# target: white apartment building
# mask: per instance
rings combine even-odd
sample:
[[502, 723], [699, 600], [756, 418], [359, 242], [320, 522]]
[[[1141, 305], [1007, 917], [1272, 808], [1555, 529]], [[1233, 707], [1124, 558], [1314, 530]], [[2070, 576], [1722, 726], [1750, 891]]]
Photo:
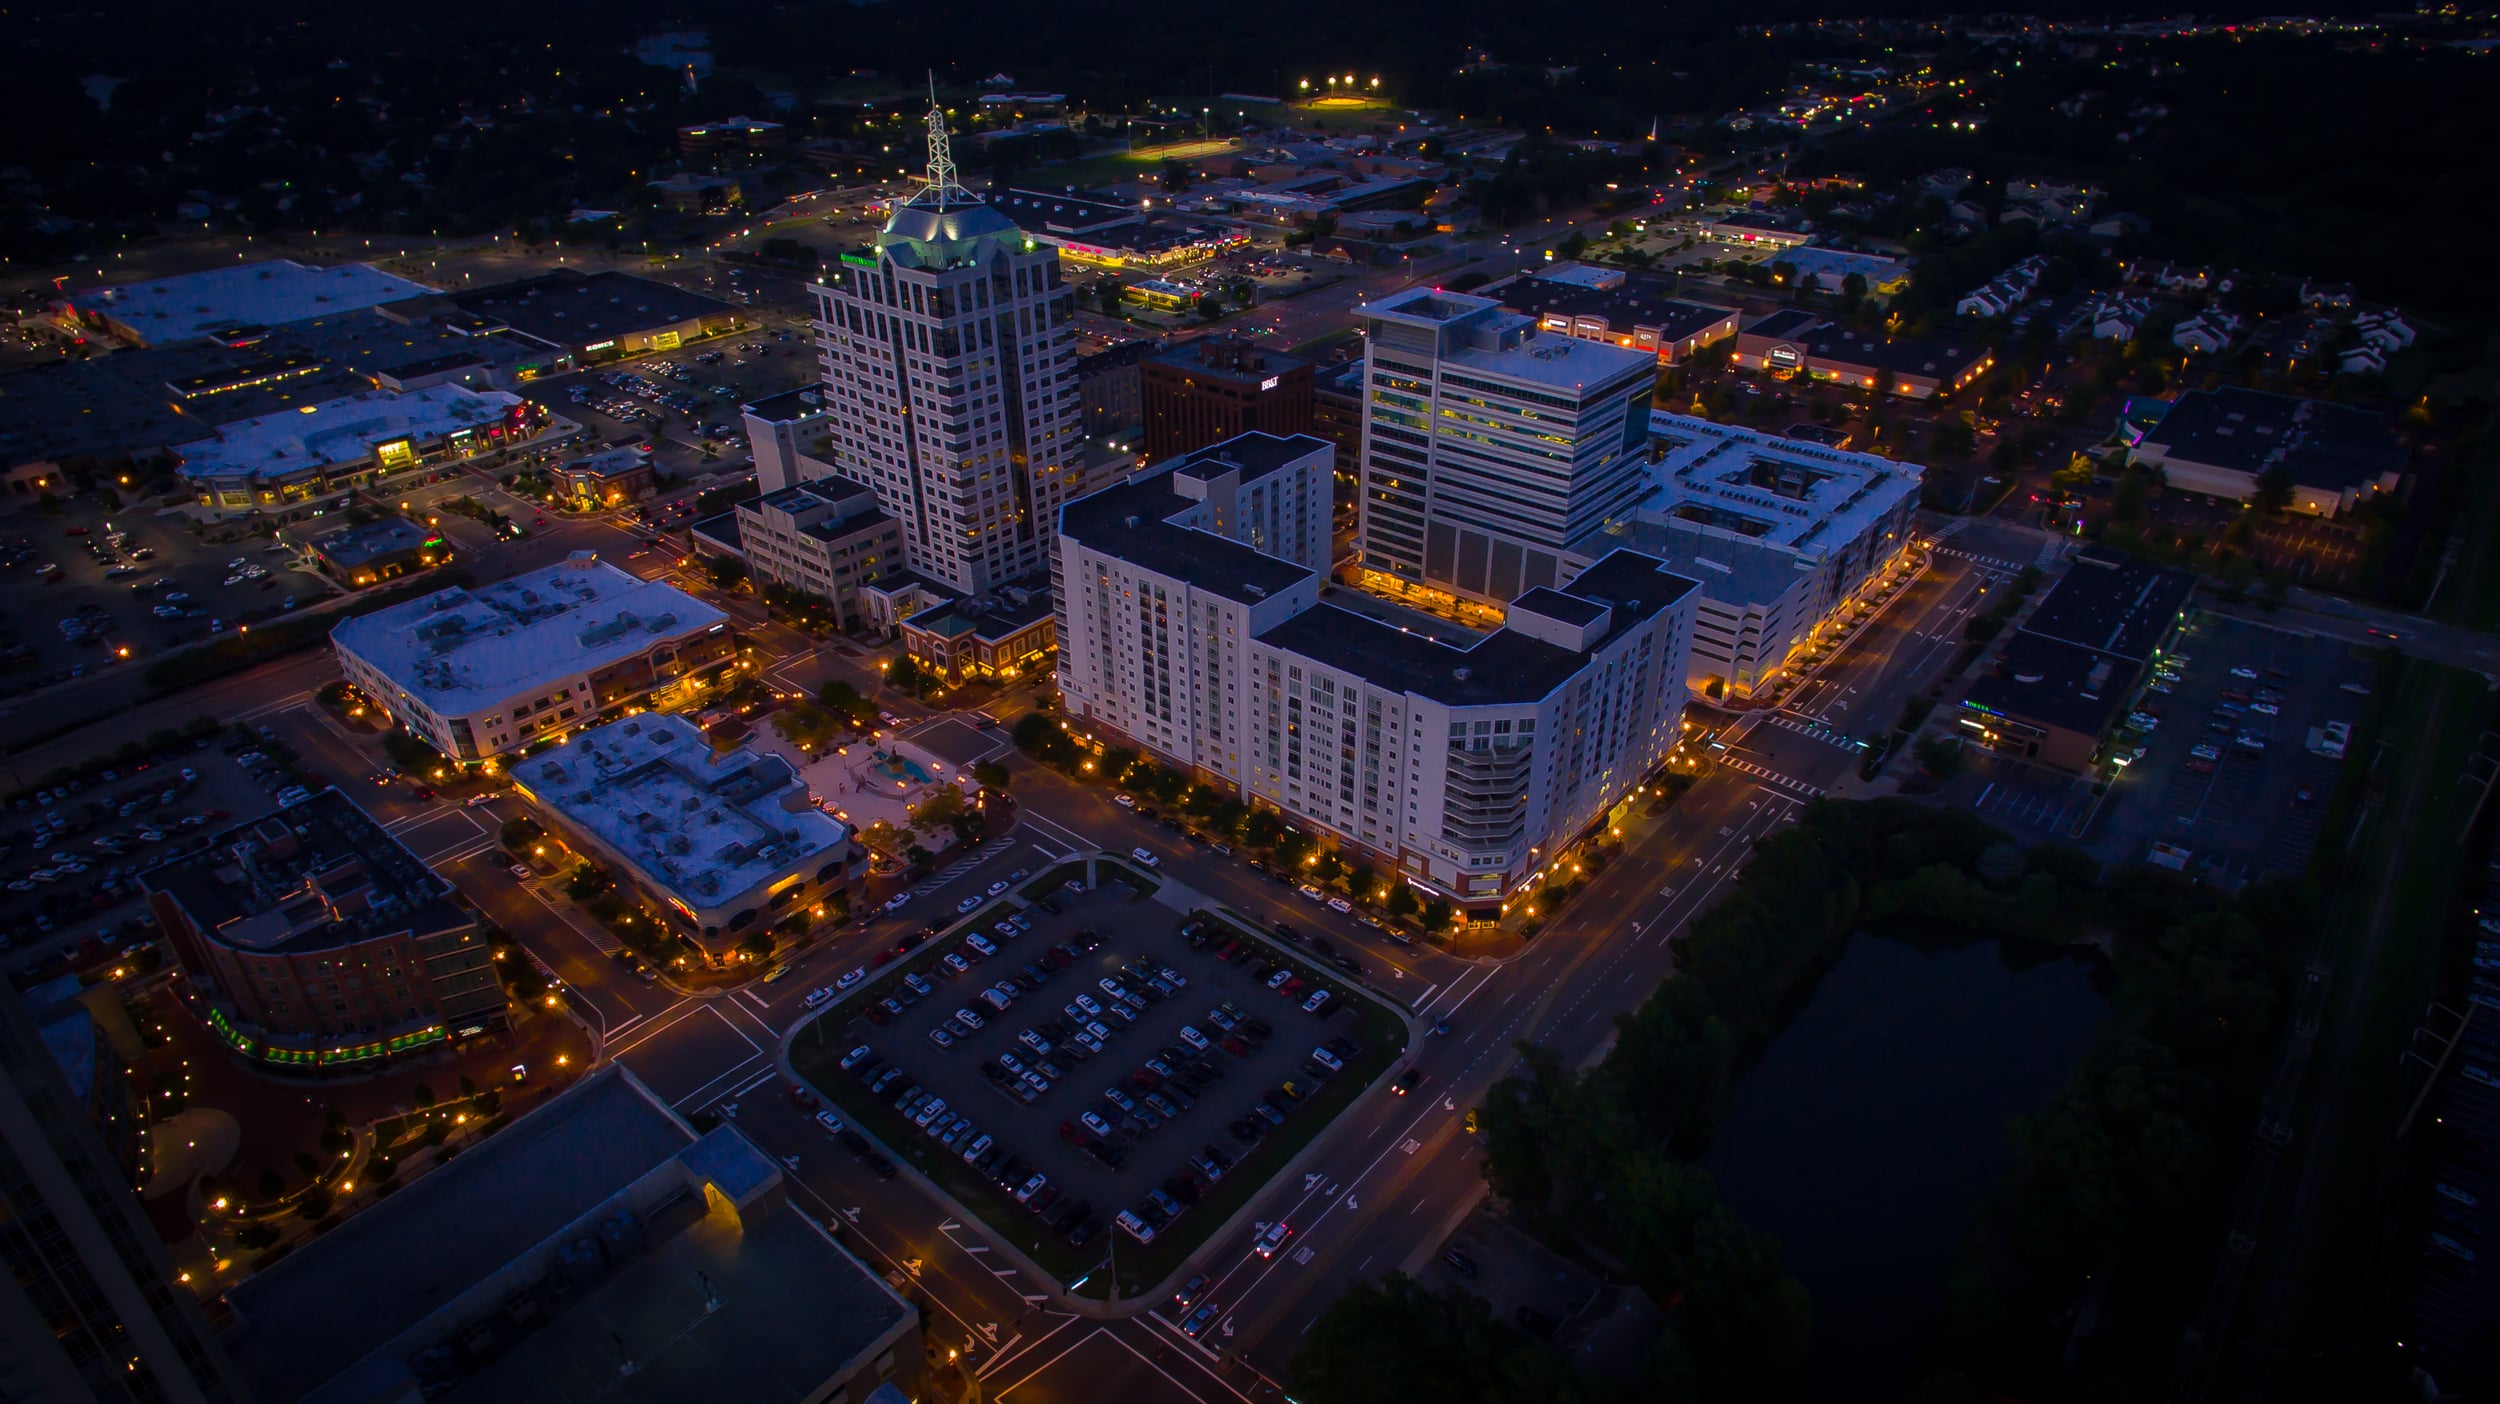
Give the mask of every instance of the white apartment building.
[[1692, 692], [1712, 699], [1748, 697], [1804, 646], [1815, 629], [1877, 576], [1904, 560], [1923, 474], [1921, 467], [1678, 415], [1660, 414], [1651, 420], [1650, 494], [1636, 509], [1574, 544], [1566, 563], [1571, 570], [1621, 548], [1635, 549], [1700, 582], [1690, 658]]
[[1532, 588], [1510, 603], [1504, 628], [1477, 633], [1350, 590], [1323, 603], [1325, 528], [1303, 544], [1313, 564], [1245, 545], [1248, 517], [1219, 517], [1221, 495], [1296, 476], [1323, 502], [1333, 449], [1245, 445], [1242, 437], [1205, 452], [1231, 455], [1223, 473], [1208, 474], [1202, 457], [1070, 503], [1059, 522], [1060, 683], [1070, 719], [1090, 732], [1120, 736], [1248, 801], [1260, 801], [1377, 859], [1422, 891], [1484, 913], [1542, 874], [1544, 862], [1605, 815], [1665, 758], [1679, 734], [1696, 583], [1629, 549], [1590, 564], [1566, 589]]
[[1419, 287], [1364, 306], [1361, 313], [1367, 342], [1360, 530], [1364, 567], [1389, 577], [1499, 604], [1529, 589], [1559, 583], [1565, 546], [1631, 508], [1648, 489], [1642, 472], [1656, 353], [1538, 332], [1536, 319], [1507, 310], [1498, 301]]
[[345, 678], [375, 704], [446, 757], [466, 761], [498, 756], [589, 724], [599, 715], [735, 656], [737, 643], [727, 614], [661, 581], [645, 581], [584, 551], [562, 563], [475, 588], [453, 588], [343, 622], [330, 635]]
[[930, 164], [926, 188], [897, 206], [871, 251], [843, 254], [834, 270], [812, 285], [825, 388], [827, 452], [837, 474], [873, 488], [883, 508], [900, 522], [909, 569], [968, 596], [1047, 567], [1052, 523], [1083, 473], [1083, 424], [1073, 342], [1073, 293], [1061, 285], [1058, 250], [1037, 243], [956, 183], [941, 110], [929, 113]]

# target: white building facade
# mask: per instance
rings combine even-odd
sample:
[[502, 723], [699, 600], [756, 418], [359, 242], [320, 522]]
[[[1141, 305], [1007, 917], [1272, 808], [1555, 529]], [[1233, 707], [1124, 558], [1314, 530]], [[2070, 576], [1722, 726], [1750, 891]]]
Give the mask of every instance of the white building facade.
[[1417, 288], [1363, 307], [1366, 369], [1360, 511], [1362, 565], [1384, 577], [1497, 604], [1561, 578], [1561, 553], [1568, 543], [1630, 508], [1647, 491], [1642, 469], [1657, 358], [1651, 352], [1538, 333], [1535, 319], [1505, 309], [1496, 300]]
[[[1486, 914], [1542, 873], [1545, 861], [1606, 815], [1664, 759], [1679, 738], [1696, 583], [1628, 549], [1591, 563], [1567, 589], [1529, 589], [1509, 605], [1504, 628], [1441, 639], [1319, 597], [1323, 569], [1251, 548], [1229, 530], [1184, 468], [1158, 471], [1069, 505], [1059, 536], [1060, 682], [1071, 726], [1129, 741], [1246, 801], [1263, 802], [1375, 859], [1423, 892]], [[1273, 477], [1306, 472], [1324, 494], [1331, 451], [1324, 445]]]
[[1713, 700], [1747, 697], [1772, 680], [1835, 614], [1879, 577], [1908, 565], [1923, 471], [1918, 466], [1678, 415], [1657, 415], [1652, 422], [1651, 494], [1632, 512], [1574, 544], [1567, 563], [1574, 568], [1625, 547], [1649, 554], [1700, 583], [1690, 660], [1692, 692]]
[[1038, 244], [955, 182], [941, 111], [930, 113], [931, 163], [927, 188], [896, 208], [871, 252], [844, 253], [833, 271], [812, 286], [825, 392], [827, 451], [837, 473], [874, 489], [883, 508], [901, 523], [909, 569], [969, 596], [1046, 567], [1051, 524], [1083, 472], [1083, 431], [1073, 340], [1073, 293], [1061, 284], [1058, 250]]
[[367, 699], [446, 757], [466, 762], [503, 755], [586, 726], [607, 712], [735, 659], [738, 644], [727, 614], [661, 581], [645, 581], [584, 551], [557, 565], [474, 588], [457, 587], [343, 622], [330, 635], [344, 675]]

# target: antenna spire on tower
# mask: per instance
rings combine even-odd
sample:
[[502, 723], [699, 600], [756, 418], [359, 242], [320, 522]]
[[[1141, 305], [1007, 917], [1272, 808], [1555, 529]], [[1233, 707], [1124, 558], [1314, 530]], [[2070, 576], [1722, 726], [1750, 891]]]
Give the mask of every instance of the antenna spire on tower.
[[933, 70], [929, 77], [931, 105], [926, 118], [928, 130], [928, 162], [925, 187], [909, 203], [939, 206], [970, 201], [970, 195], [958, 182], [943, 111], [935, 92]]

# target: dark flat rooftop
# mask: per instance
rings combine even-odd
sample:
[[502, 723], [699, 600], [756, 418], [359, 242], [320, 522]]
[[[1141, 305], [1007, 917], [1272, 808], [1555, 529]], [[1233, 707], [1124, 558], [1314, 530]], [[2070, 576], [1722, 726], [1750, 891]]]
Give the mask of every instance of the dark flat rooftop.
[[[804, 386], [745, 403], [741, 407], [742, 413], [773, 423], [789, 423], [824, 412], [821, 393], [815, 386]], [[813, 396], [812, 401], [801, 396]]]
[[2279, 466], [2302, 487], [2339, 491], [2376, 482], [2384, 473], [2404, 471], [2410, 457], [2377, 411], [2233, 386], [2182, 393], [2140, 443], [2177, 459], [2260, 475]]
[[1992, 670], [1975, 680], [1966, 694], [1967, 704], [1986, 712], [2097, 737], [2106, 730], [2131, 690], [2140, 668], [2136, 663], [2053, 638], [2019, 632], [2006, 641]]
[[574, 347], [675, 326], [684, 322], [734, 311], [729, 303], [667, 284], [615, 271], [585, 273], [563, 268], [552, 274], [454, 294], [449, 298], [465, 310], [493, 317], [517, 331], [551, 345]]
[[1244, 485], [1264, 477], [1313, 452], [1334, 447], [1328, 441], [1309, 434], [1281, 436], [1254, 429], [1188, 454], [1173, 470], [1176, 475], [1202, 479], [1220, 476], [1226, 469], [1239, 467]]
[[1566, 622], [1585, 626], [1595, 620], [1608, 606], [1596, 601], [1566, 593], [1549, 586], [1537, 586], [1513, 599], [1512, 606]]
[[2173, 623], [2195, 585], [2192, 574], [2098, 549], [2086, 549], [2036, 608], [2024, 626], [2024, 632], [2065, 641], [2102, 653], [2142, 661]]
[[299, 952], [323, 950], [403, 930], [421, 935], [461, 928], [476, 920], [457, 906], [451, 887], [347, 796], [333, 786], [293, 806], [245, 819], [215, 833], [200, 851], [141, 874], [146, 890], [168, 894], [211, 938], [240, 949]]
[[595, 1075], [459, 1156], [410, 1183], [226, 1294], [244, 1324], [227, 1348], [263, 1400], [292, 1402], [337, 1376], [513, 1260], [581, 1218], [637, 1178], [694, 1143], [692, 1132], [615, 1067]]
[[1062, 507], [1060, 532], [1097, 549], [1238, 602], [1255, 603], [1310, 578], [1315, 572], [1212, 533], [1172, 524], [1168, 519], [1198, 505], [1172, 490], [1169, 470], [1137, 481], [1106, 488]]
[[1636, 327], [1656, 327], [1660, 342], [1671, 343], [1693, 336], [1736, 315], [1735, 310], [1678, 298], [1674, 280], [1650, 275], [1628, 277], [1622, 285], [1608, 290], [1542, 278], [1513, 279], [1499, 291], [1504, 305], [1526, 314], [1600, 318], [1613, 332], [1628, 333]]
[[1800, 308], [1786, 308], [1768, 314], [1753, 323], [1740, 327], [1745, 335], [1785, 338], [1795, 336], [1818, 324], [1821, 319], [1815, 312]]
[[[1452, 706], [1535, 702], [1544, 698], [1583, 666], [1584, 655], [1509, 628], [1498, 630], [1466, 649], [1457, 648], [1324, 602], [1259, 636], [1260, 643], [1295, 652], [1383, 687], [1396, 688]], [[1655, 558], [1619, 549], [1596, 562], [1561, 593], [1613, 609], [1609, 630], [1592, 648], [1601, 648], [1698, 587], [1698, 582], [1667, 572]]]
[[416, 549], [435, 536], [432, 531], [404, 518], [392, 518], [331, 532], [310, 542], [311, 549], [335, 566], [345, 569], [361, 565], [381, 557]]
[[[699, 1400], [736, 1400], [743, 1404], [800, 1404], [904, 1319], [907, 1308], [793, 1207], [760, 1216], [702, 1213], [703, 1200], [689, 1198], [651, 1227], [656, 1246], [635, 1258], [582, 1299], [572, 1301], [483, 1370], [436, 1397], [438, 1404], [506, 1404], [510, 1401], [605, 1400], [625, 1404], [671, 1404]], [[633, 1354], [634, 1374], [621, 1374], [615, 1341], [621, 1337]]]

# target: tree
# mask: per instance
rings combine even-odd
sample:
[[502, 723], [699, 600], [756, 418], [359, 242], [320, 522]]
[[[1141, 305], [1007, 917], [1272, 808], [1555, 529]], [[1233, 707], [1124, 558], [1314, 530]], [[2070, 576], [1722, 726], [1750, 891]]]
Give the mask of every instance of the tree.
[[950, 784], [940, 784], [933, 787], [922, 801], [910, 810], [911, 829], [916, 833], [926, 833], [935, 828], [953, 823], [965, 813], [964, 798], [960, 790]]
[[726, 555], [712, 555], [704, 558], [703, 565], [707, 577], [716, 589], [731, 590], [747, 579], [748, 573], [745, 562], [735, 557]]
[[776, 733], [792, 745], [812, 756], [826, 749], [834, 739], [838, 726], [836, 718], [830, 713], [812, 703], [801, 701], [773, 716], [773, 726]]
[[576, 902], [588, 902], [610, 891], [614, 886], [613, 880], [606, 872], [590, 862], [583, 861], [566, 882], [566, 894]]
[[817, 704], [857, 729], [867, 729], [875, 724], [878, 710], [874, 702], [862, 695], [854, 685], [847, 681], [837, 679], [827, 683], [817, 692]]
[[769, 960], [773, 953], [775, 943], [770, 931], [760, 927], [747, 933], [738, 944], [738, 948], [750, 961], [760, 964]]
[[1360, 1282], [1323, 1312], [1289, 1368], [1292, 1396], [1306, 1404], [1381, 1404], [1395, 1400], [1431, 1400], [1457, 1404], [1563, 1404], [1583, 1397], [1568, 1355], [1493, 1317], [1489, 1302], [1455, 1287], [1431, 1294], [1400, 1272], [1378, 1283]]
[[888, 666], [884, 674], [884, 682], [887, 687], [916, 696], [920, 693], [924, 679], [919, 663], [907, 652], [896, 657]]
[[1937, 736], [1926, 736], [1919, 739], [1913, 749], [1914, 758], [1928, 774], [1939, 780], [1949, 778], [1959, 771], [1964, 757], [1960, 743], [1952, 738]]
[[986, 789], [1005, 792], [1010, 782], [1010, 774], [1005, 765], [995, 761], [980, 761], [971, 766], [972, 777]]
[[2296, 490], [2290, 471], [2279, 465], [2268, 469], [2257, 477], [2255, 490], [2250, 499], [2251, 506], [2256, 511], [2271, 514], [2280, 513], [2291, 505]]

